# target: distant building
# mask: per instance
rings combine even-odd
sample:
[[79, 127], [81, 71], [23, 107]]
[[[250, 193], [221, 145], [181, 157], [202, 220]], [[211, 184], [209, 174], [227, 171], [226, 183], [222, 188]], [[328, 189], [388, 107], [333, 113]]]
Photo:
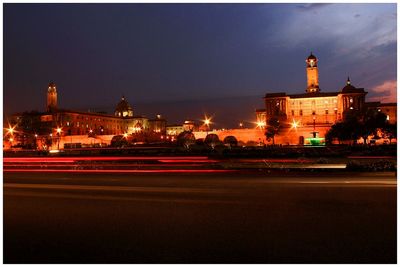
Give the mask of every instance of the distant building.
[[47, 95], [47, 100], [46, 111], [49, 112], [57, 110], [57, 92], [55, 83], [51, 82], [50, 82], [48, 86]]
[[[45, 112], [27, 112], [14, 114], [10, 120], [10, 124], [18, 126], [20, 136], [39, 135], [59, 135], [63, 136], [76, 135], [120, 135], [140, 132], [152, 131], [161, 133], [165, 133], [166, 129], [166, 120], [159, 115], [154, 119], [149, 119], [143, 116], [134, 116], [133, 109], [124, 96], [115, 108], [114, 116], [104, 113], [86, 112], [64, 109], [59, 108], [57, 104], [57, 93], [56, 84], [52, 82], [48, 84], [47, 95], [47, 107]], [[57, 129], [61, 129], [61, 132], [57, 132]]]
[[324, 137], [327, 130], [335, 123], [342, 120], [347, 112], [353, 110], [362, 110], [369, 106], [379, 108], [383, 112], [388, 112], [388, 121], [395, 123], [397, 120], [396, 114], [397, 108], [397, 103], [388, 103], [384, 104], [379, 102], [373, 104], [365, 102], [365, 97], [367, 93], [363, 88], [358, 88], [352, 85], [349, 76], [345, 85], [339, 92], [322, 92], [319, 85], [318, 70], [318, 60], [316, 56], [312, 54], [306, 60], [306, 66], [307, 82], [306, 93], [300, 94], [288, 94], [284, 92], [271, 93], [267, 93], [264, 98], [265, 104], [265, 109], [260, 109], [256, 110], [257, 124], [263, 127], [267, 127], [268, 120], [273, 117], [278, 118], [283, 127], [278, 143], [300, 144], [310, 137]]
[[180, 134], [182, 132], [184, 132], [184, 128], [183, 125], [168, 125], [166, 128], [166, 134], [172, 136], [176, 136]]

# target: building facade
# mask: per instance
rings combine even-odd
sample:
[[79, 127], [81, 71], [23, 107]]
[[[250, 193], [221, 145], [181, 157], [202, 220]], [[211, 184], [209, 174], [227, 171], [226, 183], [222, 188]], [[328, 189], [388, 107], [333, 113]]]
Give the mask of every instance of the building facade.
[[15, 114], [10, 118], [9, 122], [10, 126], [15, 124], [15, 136], [18, 132], [19, 141], [15, 137], [15, 142], [21, 142], [33, 136], [37, 137], [44, 136], [67, 136], [84, 135], [88, 136], [105, 135], [119, 135], [145, 132], [166, 133], [166, 120], [159, 115], [154, 119], [149, 119], [143, 116], [134, 116], [133, 109], [124, 96], [116, 106], [115, 111], [113, 115], [99, 112], [84, 112], [59, 108], [57, 104], [57, 92], [56, 83], [50, 82], [47, 91], [46, 112], [27, 112]]
[[280, 143], [298, 144], [306, 143], [307, 138], [314, 138], [318, 137], [323, 138], [325, 134], [334, 123], [342, 121], [347, 111], [353, 110], [360, 111], [366, 108], [380, 108], [384, 112], [391, 112], [387, 120], [394, 123], [397, 121], [397, 107], [396, 103], [391, 103], [383, 104], [379, 102], [374, 104], [366, 103], [365, 99], [367, 94], [364, 88], [358, 88], [353, 85], [348, 77], [346, 82], [343, 88], [336, 92], [322, 92], [319, 85], [318, 70], [318, 60], [316, 56], [312, 54], [306, 60], [306, 67], [307, 83], [306, 92], [301, 94], [288, 94], [284, 92], [271, 93], [267, 93], [264, 98], [265, 108], [256, 110], [257, 124], [261, 127], [267, 127], [268, 120], [273, 117], [278, 119], [283, 127], [280, 136], [278, 139]]

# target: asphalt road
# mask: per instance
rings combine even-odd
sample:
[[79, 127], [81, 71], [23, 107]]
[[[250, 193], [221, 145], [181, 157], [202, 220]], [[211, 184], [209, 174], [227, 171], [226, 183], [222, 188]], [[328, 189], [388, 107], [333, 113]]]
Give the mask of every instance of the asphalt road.
[[195, 174], [191, 173], [116, 174], [48, 173], [4, 173], [4, 263], [10, 263], [396, 263], [396, 178], [394, 173], [357, 173], [249, 172]]

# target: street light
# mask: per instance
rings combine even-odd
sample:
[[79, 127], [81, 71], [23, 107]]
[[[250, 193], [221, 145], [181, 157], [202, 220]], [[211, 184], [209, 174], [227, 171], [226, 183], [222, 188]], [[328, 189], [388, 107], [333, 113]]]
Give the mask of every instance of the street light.
[[129, 134], [125, 133], [123, 134], [124, 138], [127, 138], [129, 136], [127, 135]]
[[57, 130], [57, 149], [59, 150], [60, 139], [60, 135], [62, 130], [60, 127], [57, 127], [56, 132]]
[[297, 128], [299, 125], [300, 124], [293, 119], [293, 122], [291, 124], [292, 128], [297, 129]]
[[211, 118], [208, 118], [206, 115], [205, 118], [203, 121], [207, 128], [206, 129], [206, 135], [208, 135], [208, 131], [211, 129], [209, 128], [211, 123], [212, 123]]
[[258, 121], [257, 123], [257, 127], [261, 129], [263, 129], [266, 125], [266, 123], [262, 121]]

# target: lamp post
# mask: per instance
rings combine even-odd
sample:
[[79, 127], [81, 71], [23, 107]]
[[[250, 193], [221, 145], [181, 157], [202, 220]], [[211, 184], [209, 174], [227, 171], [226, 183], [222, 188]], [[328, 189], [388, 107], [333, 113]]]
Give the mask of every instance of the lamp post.
[[204, 123], [206, 126], [206, 136], [207, 136], [210, 129], [209, 128], [209, 127], [211, 123], [211, 118], [209, 118], [205, 117], [204, 122]]
[[314, 114], [313, 119], [313, 138], [316, 138], [316, 130], [315, 125], [316, 117]]
[[35, 139], [34, 141], [35, 143], [35, 148], [37, 151], [38, 147], [37, 140], [38, 136], [39, 135], [35, 133], [34, 135]]
[[56, 129], [57, 133], [57, 148], [59, 151], [60, 138], [62, 137], [60, 137], [62, 129], [59, 127]]

